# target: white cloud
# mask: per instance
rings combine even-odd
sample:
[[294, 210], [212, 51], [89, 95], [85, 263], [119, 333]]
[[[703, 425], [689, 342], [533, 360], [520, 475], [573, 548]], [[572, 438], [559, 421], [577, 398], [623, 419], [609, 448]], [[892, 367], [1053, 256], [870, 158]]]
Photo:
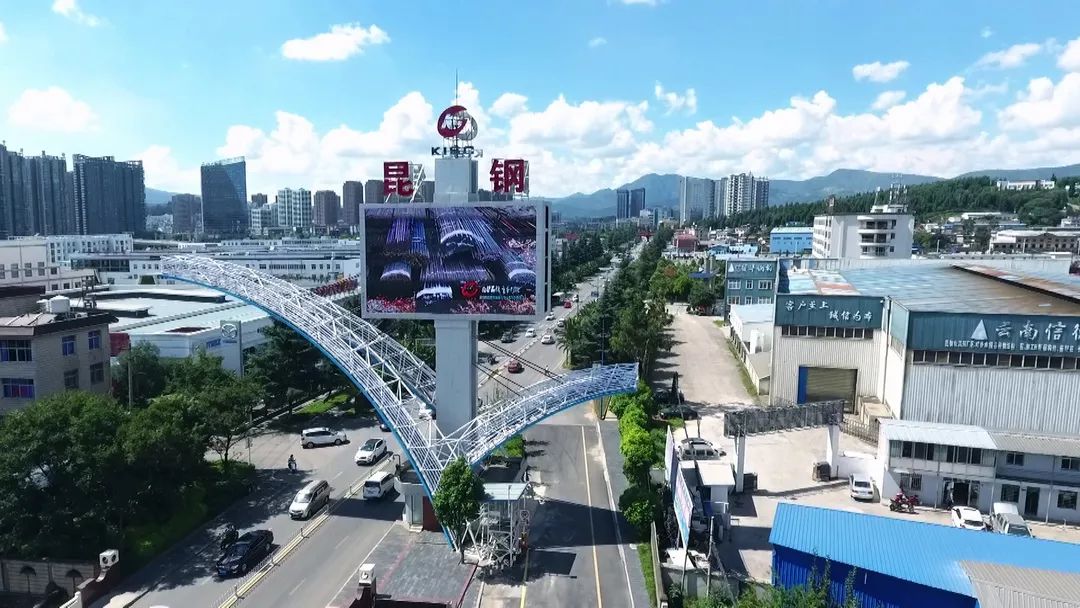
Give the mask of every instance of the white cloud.
[[656, 6], [659, 2], [659, 0], [619, 0], [619, 2], [625, 5], [637, 5]]
[[1061, 53], [1058, 58], [1057, 64], [1061, 69], [1072, 72], [1080, 72], [1080, 38], [1077, 38], [1067, 43], [1064, 50]]
[[984, 26], [980, 32], [980, 36], [985, 39], [992, 37], [994, 34], [994, 30], [988, 26]]
[[360, 53], [368, 46], [388, 43], [390, 39], [387, 33], [374, 24], [367, 28], [357, 23], [332, 26], [329, 32], [324, 32], [308, 38], [299, 38], [286, 41], [281, 48], [282, 55], [288, 59], [308, 61], [341, 61]]
[[2, 22], [0, 22], [0, 43], [4, 43], [8, 41], [8, 37], [5, 30], [4, 26]]
[[1080, 125], [1080, 73], [1067, 73], [1056, 85], [1048, 78], [1043, 77], [1030, 80], [1026, 92], [1021, 93], [1017, 102], [1003, 109], [998, 116], [1002, 128], [1009, 130], [1040, 129], [1058, 127], [1071, 127]]
[[679, 111], [685, 110], [687, 114], [694, 114], [697, 110], [697, 101], [695, 89], [689, 88], [681, 95], [673, 91], [665, 91], [661, 83], [656, 82], [654, 88], [654, 94], [656, 99], [661, 101], [666, 106], [668, 114]]
[[493, 115], [500, 118], [508, 118], [521, 113], [527, 111], [527, 97], [516, 93], [508, 92], [498, 97], [489, 109], [489, 112]]
[[200, 173], [198, 167], [182, 168], [169, 147], [155, 144], [150, 146], [138, 154], [134, 158], [142, 161], [146, 178], [146, 183], [154, 187], [172, 192], [199, 193], [200, 185]]
[[883, 64], [879, 60], [871, 63], [855, 65], [852, 69], [852, 74], [856, 81], [868, 80], [872, 82], [882, 83], [891, 81], [895, 79], [905, 70], [911, 65], [908, 61], [901, 60]]
[[894, 90], [884, 91], [877, 96], [871, 107], [876, 110], [884, 110], [896, 105], [904, 99], [906, 95], [906, 91]]
[[1005, 69], [1020, 67], [1029, 59], [1043, 50], [1043, 45], [1038, 43], [1025, 43], [1014, 45], [1006, 49], [985, 54], [976, 62], [975, 66], [988, 68]]
[[103, 23], [102, 19], [91, 14], [83, 12], [78, 5], [76, 0], [55, 0], [52, 5], [52, 11], [80, 24], [90, 27], [97, 27]]
[[26, 89], [8, 109], [8, 122], [14, 126], [43, 131], [51, 131], [72, 133], [88, 131], [97, 127], [97, 116], [87, 103], [75, 99], [65, 90], [59, 87], [53, 86], [46, 89]]
[[602, 37], [594, 37], [588, 41], [588, 48], [596, 48], [607, 44], [607, 40]]

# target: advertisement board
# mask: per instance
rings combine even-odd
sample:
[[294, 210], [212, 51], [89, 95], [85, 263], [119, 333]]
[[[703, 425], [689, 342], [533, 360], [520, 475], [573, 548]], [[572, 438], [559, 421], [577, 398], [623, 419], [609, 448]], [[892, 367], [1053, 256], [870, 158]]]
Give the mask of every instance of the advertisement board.
[[853, 295], [794, 295], [782, 294], [777, 296], [774, 323], [779, 326], [837, 327], [866, 328], [882, 328], [883, 306], [884, 300], [879, 297], [872, 297]]
[[675, 481], [672, 475], [678, 466], [678, 461], [676, 457], [674, 437], [670, 427], [668, 425], [664, 451], [664, 461], [665, 479], [667, 480], [669, 487], [673, 487]]
[[985, 314], [968, 313], [910, 312], [908, 347], [913, 350], [944, 351], [1027, 355], [1059, 355], [1074, 356], [1080, 353], [1080, 318], [1073, 316]]
[[547, 256], [545, 233], [546, 207], [542, 204], [522, 202], [498, 203], [379, 205], [364, 207], [361, 219], [365, 256], [365, 282], [363, 315], [375, 318], [456, 318], [476, 320], [521, 320], [543, 314]]
[[675, 477], [676, 481], [673, 493], [673, 508], [684, 547], [688, 546], [688, 542], [693, 508], [693, 501], [681, 470], [677, 469]]

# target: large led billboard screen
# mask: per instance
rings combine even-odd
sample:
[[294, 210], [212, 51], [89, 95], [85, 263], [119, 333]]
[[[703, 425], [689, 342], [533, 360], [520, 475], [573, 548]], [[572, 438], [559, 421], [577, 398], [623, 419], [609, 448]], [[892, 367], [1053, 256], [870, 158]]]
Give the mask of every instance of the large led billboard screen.
[[363, 227], [365, 259], [364, 315], [372, 317], [412, 318], [450, 317], [491, 320], [508, 320], [534, 317], [543, 312], [544, 279], [547, 267], [545, 242], [541, 239], [545, 207], [534, 204], [508, 203], [486, 204], [469, 203], [460, 205], [438, 204], [372, 205], [363, 207]]

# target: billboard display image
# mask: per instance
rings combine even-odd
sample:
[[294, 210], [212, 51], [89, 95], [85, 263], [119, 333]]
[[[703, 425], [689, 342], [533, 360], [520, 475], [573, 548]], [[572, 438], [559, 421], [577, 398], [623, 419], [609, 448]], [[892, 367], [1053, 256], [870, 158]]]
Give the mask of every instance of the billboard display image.
[[366, 280], [364, 298], [364, 314], [375, 317], [407, 317], [428, 318], [442, 316], [489, 318], [518, 318], [538, 315], [537, 297], [544, 253], [542, 243], [538, 243], [539, 223], [538, 206], [531, 204], [469, 205], [414, 205], [364, 207], [364, 225]]

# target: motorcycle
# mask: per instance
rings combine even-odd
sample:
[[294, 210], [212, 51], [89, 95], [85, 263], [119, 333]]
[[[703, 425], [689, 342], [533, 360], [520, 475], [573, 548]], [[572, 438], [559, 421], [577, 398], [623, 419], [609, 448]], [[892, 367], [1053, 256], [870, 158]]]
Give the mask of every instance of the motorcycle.
[[913, 495], [907, 495], [901, 491], [896, 494], [890, 501], [889, 507], [892, 512], [902, 512], [915, 513], [915, 507], [920, 504], [918, 497]]
[[220, 541], [220, 549], [223, 551], [238, 540], [239, 535], [237, 530], [231, 526], [225, 530]]

